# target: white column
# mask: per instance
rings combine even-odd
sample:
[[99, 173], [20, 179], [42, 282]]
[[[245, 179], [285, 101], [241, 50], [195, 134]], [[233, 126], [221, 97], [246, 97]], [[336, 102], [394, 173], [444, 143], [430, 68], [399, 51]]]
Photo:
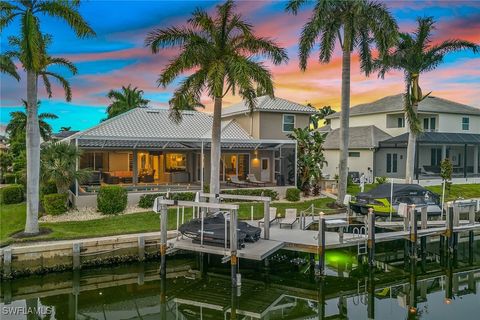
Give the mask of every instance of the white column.
[[479, 149], [479, 145], [475, 145], [474, 147], [473, 160], [473, 170], [474, 174], [478, 174], [479, 158], [480, 158]]
[[442, 145], [442, 160], [446, 159], [446, 153], [447, 147], [446, 145]]
[[201, 188], [201, 192], [203, 192], [204, 188], [204, 143], [202, 140], [201, 145], [201, 163], [200, 178]]

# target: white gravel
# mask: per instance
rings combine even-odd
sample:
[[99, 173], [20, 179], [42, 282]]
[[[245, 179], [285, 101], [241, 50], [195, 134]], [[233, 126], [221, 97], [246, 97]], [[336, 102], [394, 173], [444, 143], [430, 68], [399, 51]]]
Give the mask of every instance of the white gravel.
[[[95, 208], [88, 209], [84, 208], [80, 210], [71, 210], [63, 214], [57, 215], [44, 215], [38, 219], [41, 222], [55, 222], [78, 221], [83, 221], [101, 219], [106, 218], [113, 215], [107, 215], [97, 211]], [[141, 208], [134, 206], [130, 206], [132, 207], [127, 207], [125, 211], [119, 214], [129, 214], [148, 211], [148, 209]]]

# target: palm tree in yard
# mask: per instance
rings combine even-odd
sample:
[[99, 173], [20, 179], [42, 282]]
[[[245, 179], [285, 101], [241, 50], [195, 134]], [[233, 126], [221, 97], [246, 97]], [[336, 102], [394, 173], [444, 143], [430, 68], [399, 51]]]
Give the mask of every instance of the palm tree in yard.
[[[9, 123], [7, 124], [6, 131], [11, 139], [21, 139], [24, 141], [27, 124], [27, 113], [22, 111], [16, 111], [10, 113], [11, 119]], [[50, 120], [59, 118], [55, 114], [49, 113], [42, 113], [38, 115], [39, 123], [39, 129], [40, 135], [45, 142], [50, 139], [52, 132], [52, 128], [46, 120], [48, 119]], [[26, 104], [25, 100], [24, 102], [25, 106]]]
[[82, 38], [96, 34], [83, 19], [78, 10], [79, 1], [54, 1], [27, 0], [18, 2], [12, 2], [0, 1], [0, 32], [14, 20], [19, 19], [20, 41], [20, 61], [27, 74], [27, 131], [26, 135], [27, 143], [27, 209], [25, 229], [26, 234], [35, 234], [39, 232], [38, 221], [39, 188], [40, 164], [40, 135], [38, 121], [37, 97], [38, 93], [37, 83], [40, 71], [45, 68], [46, 48], [40, 28], [40, 18], [47, 15], [62, 20], [72, 28], [77, 37]]
[[[319, 123], [322, 119], [323, 120], [323, 124], [326, 125], [330, 124], [330, 119], [324, 119], [328, 116], [336, 112], [336, 111], [331, 108], [331, 106], [323, 106], [322, 108], [318, 109], [316, 113], [315, 114], [311, 116], [311, 122], [314, 130], [315, 129], [319, 128]], [[313, 107], [312, 103], [307, 103], [307, 106]]]
[[415, 152], [416, 137], [421, 131], [420, 123], [417, 112], [418, 110], [418, 104], [430, 94], [423, 94], [419, 84], [419, 80], [420, 74], [431, 71], [438, 67], [448, 53], [466, 49], [471, 49], [475, 53], [479, 52], [480, 47], [474, 43], [457, 39], [447, 40], [437, 44], [432, 44], [431, 40], [432, 32], [435, 30], [433, 18], [429, 17], [417, 18], [418, 24], [416, 31], [412, 34], [406, 33], [400, 33], [398, 42], [388, 55], [386, 55], [381, 59], [375, 61], [375, 66], [379, 71], [379, 76], [384, 77], [385, 73], [391, 70], [398, 70], [403, 71], [404, 75], [406, 88], [404, 96], [404, 109], [406, 118], [408, 123], [409, 135], [407, 150], [406, 169], [406, 183], [412, 183], [414, 174]]
[[[380, 56], [384, 55], [389, 47], [393, 45], [397, 38], [398, 27], [394, 19], [384, 4], [367, 0], [351, 0], [339, 1], [317, 0], [310, 18], [302, 30], [299, 42], [299, 63], [302, 70], [307, 69], [307, 61], [315, 44], [319, 43], [319, 60], [323, 63], [330, 63], [337, 41], [342, 50], [342, 83], [341, 96], [340, 135], [339, 185], [337, 204], [343, 204], [343, 200], [346, 193], [348, 170], [348, 161], [349, 125], [351, 56], [355, 48], [359, 54], [361, 70], [368, 75], [372, 70], [372, 57], [371, 48], [374, 43]], [[299, 9], [308, 0], [290, 0], [286, 9], [296, 15]]]
[[108, 119], [116, 116], [132, 109], [139, 107], [146, 107], [150, 101], [143, 98], [144, 92], [136, 87], [132, 88], [130, 83], [127, 87], [123, 86], [120, 91], [116, 90], [110, 90], [107, 96], [112, 102], [110, 104], [107, 108]]
[[220, 163], [221, 117], [223, 98], [227, 93], [239, 94], [252, 111], [255, 106], [256, 91], [259, 89], [273, 97], [274, 93], [271, 73], [257, 58], [262, 57], [267, 58], [277, 65], [288, 60], [286, 51], [270, 39], [256, 36], [251, 25], [244, 21], [240, 15], [235, 13], [233, 1], [227, 1], [223, 4], [216, 7], [215, 17], [198, 8], [188, 21], [188, 25], [183, 27], [174, 27], [154, 30], [148, 34], [145, 42], [155, 54], [162, 48], [178, 47], [180, 51], [176, 58], [169, 63], [162, 72], [157, 83], [165, 87], [181, 74], [190, 71], [194, 72], [182, 80], [175, 92], [170, 107], [175, 110], [181, 108], [184, 100], [192, 98], [196, 101], [200, 101], [201, 94], [205, 92], [214, 100], [213, 124], [212, 129], [210, 192], [218, 193], [220, 188], [219, 179]]

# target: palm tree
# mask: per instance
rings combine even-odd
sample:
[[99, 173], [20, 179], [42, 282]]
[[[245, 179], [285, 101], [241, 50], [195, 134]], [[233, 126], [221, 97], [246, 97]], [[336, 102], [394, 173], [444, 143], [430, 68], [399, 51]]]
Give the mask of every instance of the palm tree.
[[112, 102], [107, 108], [108, 119], [116, 116], [132, 109], [139, 107], [145, 107], [149, 104], [149, 100], [143, 99], [143, 90], [140, 90], [136, 87], [132, 89], [130, 84], [126, 87], [122, 86], [121, 91], [114, 90], [110, 90], [107, 96]]
[[[302, 70], [307, 69], [307, 60], [317, 40], [320, 48], [319, 57], [320, 62], [325, 63], [330, 62], [337, 40], [342, 48], [342, 82], [340, 128], [339, 188], [338, 192], [337, 203], [342, 206], [347, 187], [348, 163], [349, 122], [351, 57], [353, 49], [357, 49], [359, 53], [361, 70], [368, 75], [372, 68], [371, 44], [375, 43], [381, 57], [397, 38], [397, 25], [394, 19], [384, 4], [366, 0], [352, 0], [340, 1], [316, 0], [310, 20], [303, 27], [299, 43], [299, 63]], [[286, 8], [290, 13], [297, 14], [299, 9], [308, 0], [290, 0]]]
[[262, 57], [268, 58], [276, 65], [288, 60], [286, 51], [270, 39], [256, 36], [251, 25], [244, 21], [239, 14], [234, 13], [234, 3], [230, 0], [216, 7], [216, 15], [212, 16], [200, 9], [194, 11], [186, 26], [157, 29], [149, 33], [145, 42], [151, 49], [153, 53], [157, 53], [160, 49], [175, 47], [180, 49], [178, 56], [169, 63], [163, 70], [158, 80], [158, 84], [165, 87], [181, 74], [185, 72], [192, 71], [180, 84], [174, 94], [172, 109], [179, 109], [183, 106], [176, 103], [193, 98], [195, 102], [199, 101], [202, 93], [206, 92], [214, 101], [214, 106], [212, 130], [210, 191], [217, 194], [220, 188], [219, 179], [220, 163], [221, 117], [223, 98], [227, 93], [239, 94], [252, 111], [255, 106], [256, 88], [260, 89], [273, 97], [274, 93], [271, 73], [257, 58]]
[[171, 106], [170, 113], [170, 118], [176, 122], [180, 122], [182, 114], [181, 112], [187, 110], [195, 110], [200, 108], [204, 109], [206, 106], [192, 96], [184, 96], [175, 91], [173, 98], [169, 100], [169, 105]]
[[[324, 120], [324, 124], [328, 125], [331, 122], [330, 119], [325, 119], [327, 116], [332, 114], [336, 112], [336, 111], [331, 108], [331, 106], [324, 106], [316, 111], [318, 112], [311, 116], [311, 121], [313, 128], [313, 129], [317, 129], [319, 126], [319, 121]], [[307, 106], [313, 107], [313, 105], [307, 102]]]
[[[16, 111], [10, 113], [11, 121], [7, 124], [6, 131], [9, 135], [9, 139], [14, 140], [20, 139], [24, 140], [27, 124], [27, 113], [22, 111]], [[44, 141], [48, 141], [51, 137], [52, 131], [52, 127], [46, 121], [48, 118], [50, 120], [59, 118], [55, 114], [49, 113], [42, 113], [38, 115], [39, 123], [39, 129], [40, 135]], [[26, 103], [24, 100], [24, 104], [26, 108]]]
[[37, 83], [39, 73], [45, 66], [46, 49], [40, 27], [40, 16], [49, 16], [63, 20], [73, 29], [77, 37], [83, 38], [89, 36], [95, 35], [95, 33], [82, 17], [78, 10], [80, 1], [51, 1], [26, 0], [13, 3], [5, 1], [0, 1], [0, 32], [17, 18], [20, 20], [21, 39], [20, 48], [20, 61], [27, 74], [27, 132], [26, 136], [27, 144], [27, 209], [25, 229], [26, 234], [35, 234], [39, 232], [38, 221], [39, 187], [40, 163], [40, 136], [38, 122], [37, 96], [38, 92]]
[[7, 74], [13, 77], [18, 81], [20, 80], [20, 76], [17, 72], [17, 68], [9, 55], [5, 54], [1, 54], [0, 57], [0, 72], [3, 73]]
[[70, 131], [72, 127], [71, 126], [67, 126], [69, 127], [62, 126], [60, 129], [61, 132], [68, 131]]
[[404, 74], [406, 89], [404, 96], [404, 108], [405, 114], [408, 124], [409, 134], [406, 163], [406, 183], [412, 183], [414, 174], [415, 152], [416, 137], [421, 131], [418, 115], [418, 104], [430, 94], [423, 95], [419, 82], [420, 74], [431, 71], [438, 67], [448, 53], [466, 49], [472, 49], [474, 53], [478, 52], [480, 47], [474, 43], [457, 39], [447, 40], [435, 45], [431, 44], [431, 35], [435, 28], [434, 21], [432, 17], [417, 18], [418, 25], [416, 31], [411, 34], [407, 33], [400, 33], [398, 42], [388, 55], [375, 61], [374, 67], [379, 70], [379, 76], [384, 77], [385, 73], [391, 70], [401, 70]]
[[76, 170], [76, 161], [81, 156], [81, 152], [75, 145], [59, 142], [54, 143], [49, 143], [42, 148], [41, 155], [41, 175], [42, 181], [54, 181], [57, 187], [58, 193], [66, 193], [74, 181], [77, 180], [82, 183], [88, 179], [91, 173], [89, 170], [84, 169]]

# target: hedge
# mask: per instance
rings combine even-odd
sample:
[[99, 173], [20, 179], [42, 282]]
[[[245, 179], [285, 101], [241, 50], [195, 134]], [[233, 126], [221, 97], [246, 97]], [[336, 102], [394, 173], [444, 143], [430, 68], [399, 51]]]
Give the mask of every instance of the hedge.
[[51, 180], [44, 182], [41, 185], [41, 189], [40, 187], [41, 193], [42, 195], [57, 194], [58, 191], [56, 185], [55, 181]]
[[7, 184], [15, 184], [16, 182], [16, 175], [13, 173], [5, 173], [3, 177], [4, 179], [4, 183]]
[[46, 214], [53, 215], [57, 215], [65, 213], [68, 210], [67, 205], [68, 195], [64, 193], [58, 194], [59, 193], [54, 193], [52, 194], [47, 194], [43, 196], [43, 206], [45, 210]]
[[114, 214], [119, 213], [125, 210], [127, 205], [127, 190], [119, 186], [101, 186], [98, 193], [97, 198], [97, 209], [101, 212], [105, 214]]
[[[167, 193], [154, 193], [150, 194], [145, 194], [141, 196], [139, 202], [138, 206], [142, 208], [146, 208], [150, 209], [154, 206], [153, 205], [155, 198], [162, 196], [165, 197]], [[170, 199], [174, 200], [189, 201], [194, 201], [195, 197], [195, 193], [193, 192], [178, 192], [176, 193], [170, 193]]]
[[[268, 189], [237, 189], [233, 190], [225, 190], [220, 192], [226, 194], [238, 195], [257, 196], [261, 196], [270, 197], [272, 201], [274, 200], [278, 200], [278, 192], [274, 190]], [[231, 199], [230, 202], [238, 202], [238, 200]]]
[[286, 200], [293, 202], [296, 202], [300, 200], [300, 195], [301, 191], [299, 189], [295, 188], [288, 188], [286, 191]]
[[[220, 192], [226, 194], [239, 195], [262, 196], [269, 197], [273, 200], [278, 200], [278, 192], [268, 189], [237, 189], [235, 190], [225, 190]], [[162, 196], [166, 197], [166, 193], [153, 193], [151, 194], [145, 194], [141, 196], [139, 202], [138, 207], [145, 208], [152, 209], [155, 198]], [[185, 201], [194, 201], [196, 193], [194, 192], [170, 192], [170, 199], [174, 200]], [[225, 199], [224, 202], [237, 202], [240, 200], [230, 199]]]
[[24, 185], [14, 184], [1, 188], [0, 191], [0, 203], [5, 204], [15, 204], [20, 203], [24, 201]]

